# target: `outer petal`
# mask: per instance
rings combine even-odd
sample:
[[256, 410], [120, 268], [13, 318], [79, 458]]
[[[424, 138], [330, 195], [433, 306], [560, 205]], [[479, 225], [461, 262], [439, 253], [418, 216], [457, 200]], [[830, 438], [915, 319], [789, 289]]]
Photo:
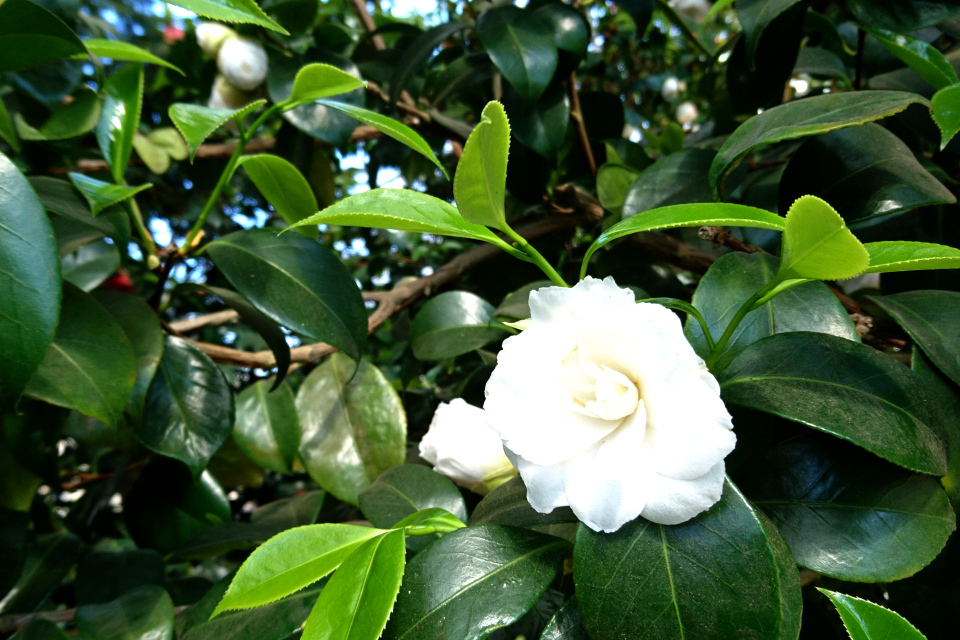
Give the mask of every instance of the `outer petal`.
[[721, 461], [708, 472], [696, 480], [676, 480], [654, 473], [650, 479], [649, 498], [640, 515], [655, 523], [670, 525], [683, 523], [713, 506], [721, 497], [724, 481], [725, 463]]

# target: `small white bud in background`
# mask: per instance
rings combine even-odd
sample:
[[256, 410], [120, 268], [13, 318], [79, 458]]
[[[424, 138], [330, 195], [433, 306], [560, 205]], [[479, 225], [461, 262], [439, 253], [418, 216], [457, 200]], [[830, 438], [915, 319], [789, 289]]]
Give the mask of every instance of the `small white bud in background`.
[[676, 114], [676, 121], [684, 125], [695, 122], [697, 119], [699, 114], [698, 109], [693, 102], [688, 101], [682, 103], [677, 107]]
[[232, 38], [224, 42], [220, 48], [217, 58], [217, 64], [221, 73], [231, 85], [239, 89], [248, 91], [256, 88], [265, 80], [268, 69], [268, 61], [266, 53], [262, 45], [252, 40], [240, 38]]
[[668, 3], [673, 9], [690, 17], [698, 23], [702, 23], [711, 8], [711, 3], [706, 0], [672, 0]]
[[204, 22], [197, 26], [196, 31], [196, 35], [198, 44], [204, 53], [211, 58], [216, 58], [221, 46], [226, 39], [238, 37], [236, 32], [229, 28], [221, 24], [212, 22], [208, 23]]
[[232, 84], [222, 75], [218, 75], [215, 79], [207, 105], [209, 108], [222, 109], [230, 109], [235, 110], [243, 107], [256, 99], [256, 94], [250, 92], [242, 91]]
[[672, 101], [678, 97], [680, 93], [680, 82], [674, 77], [669, 77], [664, 80], [661, 89], [661, 95], [665, 100]]

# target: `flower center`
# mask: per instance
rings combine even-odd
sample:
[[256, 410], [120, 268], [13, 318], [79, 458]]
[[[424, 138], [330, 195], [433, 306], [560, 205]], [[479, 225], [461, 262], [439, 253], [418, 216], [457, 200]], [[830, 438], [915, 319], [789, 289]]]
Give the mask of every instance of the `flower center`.
[[640, 401], [638, 387], [623, 374], [602, 364], [598, 365], [588, 361], [583, 351], [577, 345], [562, 361], [560, 382], [570, 399], [570, 408], [582, 414], [607, 420], [620, 420], [633, 413], [637, 410]]

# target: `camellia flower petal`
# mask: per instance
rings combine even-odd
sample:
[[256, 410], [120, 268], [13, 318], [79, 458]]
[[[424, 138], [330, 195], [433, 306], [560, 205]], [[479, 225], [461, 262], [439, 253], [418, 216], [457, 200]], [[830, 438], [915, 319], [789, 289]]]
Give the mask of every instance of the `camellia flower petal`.
[[635, 302], [634, 292], [618, 287], [611, 277], [601, 281], [588, 277], [572, 288], [548, 287], [530, 293], [531, 318], [522, 333], [506, 340], [486, 389], [486, 421], [501, 438], [507, 455], [525, 480], [530, 504], [542, 514], [569, 505], [579, 519], [594, 530], [612, 532], [639, 516], [661, 524], [680, 524], [716, 504], [722, 493], [726, 457], [736, 445], [731, 418], [719, 396], [719, 386], [685, 338], [678, 317], [660, 305]]
[[434, 465], [435, 470], [461, 485], [483, 496], [518, 473], [505, 454], [501, 441], [486, 422], [484, 411], [467, 403], [461, 399], [455, 399], [449, 404], [443, 403], [438, 407], [427, 433], [420, 443], [420, 456]]

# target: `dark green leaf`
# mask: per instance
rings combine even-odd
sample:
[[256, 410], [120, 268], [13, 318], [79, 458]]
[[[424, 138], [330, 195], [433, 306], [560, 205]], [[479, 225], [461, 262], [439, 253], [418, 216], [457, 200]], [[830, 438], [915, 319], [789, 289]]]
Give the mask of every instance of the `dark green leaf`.
[[[0, 293], [4, 310], [0, 317], [0, 361], [5, 363], [0, 369], [0, 405], [5, 408], [15, 406], [24, 388], [39, 366], [53, 337], [60, 313], [60, 294], [61, 278], [57, 244], [48, 218], [30, 185], [12, 162], [0, 152], [0, 183], [5, 187], [0, 192]], [[9, 2], [0, 6], [1, 10], [19, 3]]]
[[847, 7], [859, 21], [871, 26], [903, 33], [917, 30], [940, 22], [960, 12], [960, 8], [954, 0], [847, 0]]
[[172, 640], [174, 636], [173, 622], [174, 614], [173, 602], [167, 592], [160, 586], [152, 585], [139, 587], [108, 603], [85, 605], [78, 607], [74, 620], [83, 637], [92, 640], [139, 640], [146, 637], [152, 640]]
[[742, 25], [747, 49], [748, 58], [752, 68], [758, 45], [762, 35], [767, 26], [779, 16], [804, 0], [737, 0], [736, 5], [737, 15]]
[[941, 132], [942, 142], [939, 149], [943, 150], [960, 130], [960, 85], [955, 85], [938, 91], [933, 97], [931, 101], [933, 112], [933, 117]]
[[439, 360], [467, 353], [510, 335], [510, 329], [495, 320], [493, 306], [478, 296], [465, 291], [451, 291], [439, 295], [429, 300], [417, 314], [410, 327], [409, 338], [415, 356], [421, 360]]
[[[279, 237], [270, 228], [234, 232], [206, 246], [207, 250], [217, 266], [241, 295], [272, 320], [300, 334], [329, 343], [357, 360], [362, 355], [367, 335], [367, 315], [361, 295], [349, 271], [330, 250], [316, 242], [295, 234], [285, 234]], [[297, 300], [297, 305], [290, 305], [289, 300]]]
[[582, 619], [575, 596], [564, 604], [549, 621], [539, 640], [591, 640], [583, 624]]
[[870, 256], [870, 265], [864, 273], [879, 273], [936, 269], [947, 269], [960, 268], [960, 250], [950, 247], [931, 243], [902, 241], [886, 241], [880, 242], [868, 243], [864, 245]]
[[639, 518], [612, 534], [597, 533], [581, 524], [574, 553], [574, 573], [579, 607], [586, 629], [594, 640], [623, 640], [636, 637], [637, 630], [659, 639], [747, 637], [774, 640], [798, 637], [802, 602], [798, 573], [788, 548], [778, 533], [728, 480], [721, 500], [706, 512], [681, 525], [669, 526], [655, 524]]
[[664, 206], [693, 203], [707, 203], [713, 200], [707, 176], [712, 161], [716, 154], [713, 150], [697, 149], [686, 149], [669, 155], [658, 161], [640, 173], [632, 183], [625, 197], [622, 212], [624, 218]]
[[421, 69], [423, 65], [438, 47], [451, 36], [466, 28], [466, 24], [458, 22], [448, 22], [428, 29], [411, 42], [395, 65], [395, 69], [390, 80], [390, 103], [395, 104], [413, 76]]
[[517, 320], [523, 320], [531, 317], [529, 302], [529, 296], [532, 291], [545, 287], [553, 286], [549, 280], [542, 280], [533, 282], [518, 289], [512, 292], [505, 297], [503, 301], [494, 311], [494, 315], [500, 317], [506, 317]]
[[499, 486], [482, 499], [473, 512], [470, 518], [470, 526], [490, 523], [505, 524], [527, 528], [546, 533], [554, 533], [557, 525], [565, 525], [579, 522], [569, 507], [560, 507], [547, 514], [542, 514], [534, 510], [527, 500], [527, 490], [521, 478], [517, 477]]
[[786, 216], [782, 242], [781, 261], [778, 277], [784, 279], [804, 279], [837, 280], [853, 277], [863, 272], [869, 264], [869, 255], [861, 243], [850, 231], [836, 210], [823, 200], [814, 196], [805, 195], [797, 199], [791, 206]]
[[237, 110], [223, 109], [215, 109], [203, 106], [179, 103], [171, 104], [167, 114], [187, 143], [190, 151], [190, 158], [192, 163], [198, 148], [208, 137], [229, 120], [242, 121], [245, 117], [265, 104], [266, 100], [257, 100]]
[[[504, 98], [504, 106], [513, 124], [512, 132], [521, 143], [548, 159], [556, 158], [565, 139], [570, 117], [570, 100], [563, 83], [558, 82], [552, 84], [534, 103], [524, 104], [516, 92], [509, 92]], [[543, 7], [558, 6], [566, 6], [550, 4]]]
[[[299, 389], [296, 402], [301, 424], [300, 456], [311, 477], [322, 487], [346, 502], [358, 504], [358, 494], [389, 468], [404, 462], [406, 446], [406, 415], [397, 393], [378, 368], [363, 360], [358, 365], [342, 354], [335, 354], [309, 374]], [[328, 455], [332, 451], [338, 452], [336, 456]]]
[[264, 468], [291, 475], [293, 462], [297, 456], [300, 439], [300, 427], [292, 390], [285, 383], [273, 390], [270, 380], [261, 380], [246, 388], [236, 397], [236, 418], [233, 434], [237, 444], [249, 458]]
[[189, 10], [201, 16], [227, 22], [255, 24], [286, 35], [290, 34], [267, 16], [253, 0], [177, 0], [171, 3]]
[[470, 223], [501, 229], [505, 228], [505, 188], [510, 140], [510, 126], [503, 106], [497, 102], [490, 102], [484, 108], [480, 122], [476, 125], [465, 143], [454, 179], [454, 197], [462, 217]]
[[945, 428], [948, 438], [950, 458], [947, 473], [941, 480], [941, 484], [955, 507], [960, 503], [960, 389], [934, 365], [918, 346], [914, 345], [911, 357], [911, 367], [925, 387], [938, 402], [942, 414], [945, 418]]
[[13, 123], [6, 108], [0, 100], [0, 138], [10, 145], [14, 152], [19, 153], [21, 150], [18, 139], [13, 127]]
[[30, 526], [30, 518], [27, 512], [14, 510], [4, 506], [0, 506], [0, 593], [7, 594], [17, 581], [20, 576], [24, 566], [26, 545]]
[[106, 58], [116, 61], [125, 61], [149, 63], [166, 67], [179, 73], [185, 75], [178, 67], [141, 48], [127, 42], [112, 40], [91, 38], [83, 41], [88, 51], [100, 58]]
[[941, 370], [956, 383], [960, 384], [960, 293], [947, 291], [927, 291], [906, 292], [889, 296], [872, 296], [868, 298], [882, 307], [910, 336], [936, 365]]
[[[58, 215], [80, 223], [97, 231], [100, 235], [93, 235], [88, 237], [110, 237], [121, 246], [126, 246], [130, 235], [130, 224], [128, 215], [118, 207], [109, 209], [96, 218], [92, 217], [88, 207], [72, 184], [66, 181], [42, 176], [32, 176], [29, 181], [44, 208]], [[60, 229], [55, 228], [59, 238]], [[65, 248], [61, 239], [61, 249]]]
[[862, 126], [838, 130], [806, 140], [791, 159], [780, 182], [779, 205], [781, 211], [786, 211], [795, 200], [806, 194], [818, 196], [831, 204], [853, 229], [863, 222], [929, 205], [956, 202], [955, 196], [921, 166], [910, 149], [897, 137], [878, 125], [869, 123]]
[[258, 526], [272, 527], [279, 531], [291, 528], [315, 523], [319, 514], [325, 498], [325, 491], [314, 490], [301, 493], [292, 497], [274, 501], [259, 508], [251, 516], [251, 523]]
[[553, 77], [558, 58], [557, 48], [549, 24], [532, 12], [508, 5], [489, 9], [481, 14], [477, 22], [477, 30], [481, 41], [502, 74], [526, 101], [533, 102], [543, 93]]
[[79, 605], [105, 603], [120, 597], [133, 589], [145, 585], [155, 585], [162, 586], [165, 580], [165, 571], [163, 559], [155, 550], [130, 549], [118, 552], [96, 551], [85, 556], [79, 564], [74, 585], [77, 597], [77, 601]]
[[834, 52], [826, 48], [806, 46], [800, 49], [793, 70], [793, 74], [807, 74], [811, 76], [825, 78], [833, 78], [850, 84], [846, 66], [842, 59]]
[[717, 376], [725, 402], [774, 414], [815, 428], [849, 441], [894, 463], [912, 470], [941, 476], [946, 470], [947, 458], [939, 430], [942, 418], [915, 374], [892, 358], [865, 345], [831, 335], [797, 332], [774, 335], [750, 345]]
[[86, 50], [77, 35], [64, 23], [47, 9], [27, 0], [6, 0], [0, 6], [0, 51], [4, 52], [0, 60], [0, 74], [70, 57], [76, 54], [85, 54]]
[[91, 178], [80, 173], [70, 172], [68, 177], [90, 206], [91, 215], [95, 216], [103, 210], [113, 205], [120, 203], [153, 186], [149, 183], [134, 187], [110, 183]]
[[317, 598], [317, 590], [308, 589], [287, 598], [252, 610], [221, 615], [208, 622], [205, 616], [201, 624], [189, 628], [182, 640], [223, 640], [227, 637], [231, 640], [286, 640], [296, 633], [308, 616]]
[[191, 560], [206, 560], [219, 557], [232, 551], [242, 550], [247, 551], [252, 550], [279, 532], [276, 528], [265, 526], [259, 526], [246, 522], [229, 521], [200, 531], [184, 542], [168, 559], [174, 562], [179, 562]]
[[[908, 34], [874, 28], [866, 28], [867, 32], [876, 38], [895, 55], [935, 88], [939, 90], [960, 82], [956, 72], [951, 65], [940, 51], [926, 42]], [[903, 31], [902, 27], [898, 27], [895, 31]]]
[[599, 168], [596, 179], [597, 197], [602, 206], [607, 210], [619, 217], [630, 187], [640, 172], [625, 165], [608, 162]]
[[142, 66], [138, 64], [131, 64], [114, 72], [107, 80], [104, 87], [106, 96], [95, 132], [99, 147], [109, 167], [115, 183], [119, 185], [124, 184], [123, 176], [131, 155], [133, 140], [138, 128], [142, 104], [144, 80]]
[[137, 365], [132, 347], [121, 327], [92, 297], [73, 286], [64, 283], [62, 319], [45, 357], [36, 374], [27, 385], [26, 394], [56, 405], [74, 409], [112, 426], [118, 424], [136, 379]]
[[48, 620], [41, 618], [36, 618], [27, 623], [18, 633], [12, 636], [13, 640], [68, 640], [67, 634], [56, 624]]
[[195, 480], [199, 478], [209, 460], [230, 434], [234, 419], [234, 406], [233, 395], [219, 368], [204, 354], [186, 340], [167, 335], [161, 360], [146, 395], [142, 424], [133, 430], [138, 439], [153, 451], [182, 461], [190, 468]]
[[404, 534], [402, 530], [396, 530], [366, 541], [345, 560], [325, 586], [304, 626], [302, 639], [309, 640], [377, 640], [392, 612], [404, 572], [405, 558]]
[[397, 603], [383, 636], [384, 640], [415, 640], [438, 637], [474, 640], [485, 637], [492, 631], [515, 621], [534, 605], [558, 573], [569, 546], [564, 540], [534, 532], [500, 525], [487, 524], [458, 530], [445, 536], [417, 555], [407, 566]]
[[79, 559], [82, 546], [80, 539], [67, 533], [41, 535], [30, 545], [22, 572], [12, 590], [0, 603], [0, 614], [19, 613], [30, 613], [38, 609], [61, 583], [73, 568]]
[[568, 5], [558, 2], [550, 2], [539, 7], [535, 12], [536, 16], [552, 30], [554, 41], [558, 49], [571, 53], [578, 59], [586, 56], [590, 40], [591, 30], [589, 24], [581, 12]]
[[872, 640], [876, 638], [896, 638], [900, 640], [927, 640], [924, 636], [906, 620], [898, 614], [885, 608], [868, 601], [817, 587], [819, 591], [827, 596], [837, 608], [842, 620], [851, 640]]
[[61, 257], [62, 279], [88, 293], [97, 287], [113, 274], [120, 267], [121, 259], [118, 247], [114, 243], [101, 239], [84, 245], [74, 252]]
[[286, 100], [290, 104], [315, 100], [353, 91], [365, 87], [364, 81], [332, 65], [319, 63], [313, 63], [302, 67], [295, 76], [290, 97]]
[[723, 183], [727, 175], [752, 151], [763, 145], [815, 135], [880, 119], [899, 113], [913, 103], [928, 104], [923, 97], [911, 93], [892, 91], [862, 91], [825, 95], [794, 101], [772, 108], [750, 119], [736, 130], [724, 143], [710, 167], [709, 177], [714, 196], [718, 199], [724, 197]]
[[35, 141], [52, 140], [58, 140], [76, 137], [91, 131], [97, 124], [101, 113], [101, 103], [97, 94], [92, 91], [85, 91], [70, 103], [56, 109], [49, 119], [38, 129], [30, 126], [19, 113], [14, 118], [18, 133], [22, 139]]

